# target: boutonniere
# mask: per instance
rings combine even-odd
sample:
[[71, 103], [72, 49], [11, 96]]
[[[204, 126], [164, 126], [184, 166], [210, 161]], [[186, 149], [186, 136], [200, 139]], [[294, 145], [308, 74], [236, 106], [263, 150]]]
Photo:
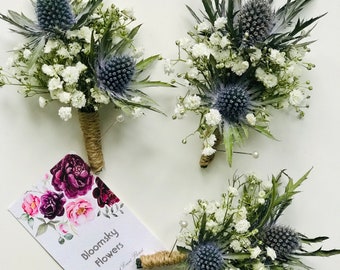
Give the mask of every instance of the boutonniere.
[[[168, 74], [174, 71], [173, 64], [185, 63], [185, 71], [176, 75], [177, 82], [187, 87], [189, 91], [183, 96], [179, 97], [173, 118], [179, 119], [192, 112], [199, 116], [198, 127], [193, 133], [199, 135], [203, 142], [203, 148], [200, 163], [200, 167], [207, 167], [218, 150], [225, 150], [228, 164], [232, 166], [234, 147], [242, 145], [248, 137], [250, 131], [254, 130], [270, 138], [275, 138], [268, 127], [271, 121], [271, 110], [294, 109], [300, 119], [304, 116], [304, 109], [309, 107], [308, 102], [312, 88], [312, 84], [301, 75], [301, 71], [313, 69], [315, 65], [307, 62], [304, 58], [305, 54], [310, 52], [309, 44], [313, 42], [309, 38], [314, 25], [323, 15], [305, 20], [298, 18], [299, 14], [310, 1], [306, 0], [288, 1], [276, 10], [273, 6], [273, 0], [250, 0], [246, 1], [228, 0], [202, 0], [204, 9], [198, 12], [187, 6], [196, 23], [185, 38], [178, 40], [179, 55], [178, 59], [166, 62], [165, 70]], [[250, 153], [255, 159], [259, 156], [258, 152]], [[224, 149], [219, 148], [220, 144], [224, 145]], [[188, 142], [186, 137], [182, 143]]]
[[312, 247], [328, 239], [326, 236], [310, 237], [293, 229], [292, 224], [282, 224], [279, 219], [286, 209], [292, 202], [294, 197], [299, 191], [298, 189], [307, 178], [310, 172], [309, 171], [299, 179], [295, 181], [283, 170], [269, 180], [263, 180], [252, 174], [234, 177], [229, 183], [226, 191], [219, 200], [209, 201], [202, 199], [188, 209], [187, 213], [191, 222], [184, 220], [180, 221], [181, 231], [176, 242], [177, 250], [162, 251], [152, 255], [143, 255], [136, 261], [139, 268], [149, 269], [157, 266], [174, 265], [179, 265], [191, 270], [223, 270], [227, 269], [258, 270], [273, 269], [277, 270], [292, 269], [311, 269], [302, 259], [307, 256], [317, 256], [326, 257], [340, 254], [340, 249], [325, 250], [321, 247]]
[[1, 81], [3, 85], [13, 85], [21, 87], [21, 93], [26, 97], [37, 96], [42, 109], [51, 102], [57, 102], [59, 107], [57, 112], [61, 119], [68, 121], [74, 113], [78, 113], [90, 164], [94, 172], [99, 172], [105, 166], [102, 152], [99, 109], [110, 104], [124, 113], [117, 117], [118, 122], [124, 121], [124, 114], [134, 117], [142, 116], [144, 109], [160, 112], [153, 100], [141, 90], [147, 87], [166, 87], [171, 85], [161, 81], [152, 81], [146, 71], [155, 62], [160, 59], [159, 54], [144, 58], [142, 49], [137, 47], [134, 40], [141, 26], [135, 24], [135, 18], [130, 10], [121, 10], [113, 4], [107, 7], [103, 5], [102, 0], [89, 0], [85, 1], [73, 0], [35, 0], [33, 4], [35, 15], [35, 19], [30, 19], [22, 13], [8, 10], [8, 15], [0, 14], [0, 19], [9, 23], [12, 31], [25, 37], [25, 43], [13, 50], [8, 72], [2, 71]]

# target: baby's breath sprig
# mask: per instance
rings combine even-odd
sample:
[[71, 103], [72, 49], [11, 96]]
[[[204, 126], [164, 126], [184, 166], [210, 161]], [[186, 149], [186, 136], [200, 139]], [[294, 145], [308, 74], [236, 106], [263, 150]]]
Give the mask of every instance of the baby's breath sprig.
[[[288, 226], [279, 223], [279, 218], [292, 202], [294, 196], [299, 192], [299, 188], [305, 181], [310, 174], [310, 170], [299, 179], [295, 181], [283, 170], [276, 175], [273, 175], [270, 180], [262, 180], [253, 174], [236, 176], [229, 181], [229, 185], [226, 192], [222, 194], [221, 199], [216, 201], [199, 200], [187, 212], [192, 224], [184, 220], [180, 222], [182, 228], [178, 240], [177, 252], [183, 255], [180, 261], [185, 269], [196, 270], [223, 270], [227, 269], [258, 270], [273, 269], [277, 270], [292, 269], [312, 269], [303, 262], [304, 256], [315, 256], [326, 257], [340, 254], [340, 249], [325, 250], [321, 246], [315, 249], [311, 246], [329, 239], [325, 236], [310, 238]], [[147, 268], [158, 266], [164, 266], [156, 258], [152, 266], [152, 255], [148, 255], [147, 260]], [[177, 253], [173, 264], [179, 264], [180, 257]], [[143, 266], [143, 256], [139, 261], [139, 265]], [[167, 265], [171, 264], [167, 260]]]
[[[180, 39], [176, 43], [179, 49], [179, 57], [172, 62], [167, 60], [165, 70], [167, 74], [175, 71], [171, 64], [185, 63], [185, 72], [176, 73], [176, 80], [187, 87], [188, 91], [184, 96], [179, 98], [174, 115], [175, 119], [183, 118], [187, 113], [193, 112], [201, 117], [196, 132], [203, 141], [202, 157], [209, 163], [202, 162], [200, 167], [207, 167], [218, 149], [220, 142], [224, 145], [228, 163], [231, 167], [235, 146], [242, 146], [249, 135], [249, 130], [254, 130], [270, 138], [274, 138], [269, 128], [271, 117], [271, 110], [294, 109], [300, 119], [304, 116], [304, 109], [309, 108], [308, 101], [312, 87], [309, 81], [305, 82], [301, 76], [301, 70], [310, 70], [316, 66], [304, 60], [305, 53], [311, 52], [309, 46], [313, 41], [308, 39], [315, 24], [323, 15], [304, 20], [297, 17], [310, 0], [300, 0], [288, 1], [276, 11], [273, 6], [273, 0], [249, 0], [245, 1], [235, 0], [201, 0], [204, 8], [199, 13], [187, 6], [196, 23], [185, 38]], [[218, 135], [215, 141], [210, 137], [217, 129]]]
[[[9, 10], [8, 15], [0, 14], [0, 19], [7, 22], [12, 26], [11, 30], [25, 37], [25, 43], [13, 51], [8, 70], [1, 70], [1, 85], [12, 85], [21, 87], [21, 93], [26, 97], [39, 96], [39, 105], [43, 108], [51, 102], [57, 102], [61, 105], [57, 113], [65, 122], [71, 118], [74, 110], [78, 112], [91, 167], [96, 172], [100, 171], [104, 165], [101, 147], [101, 133], [99, 127], [99, 109], [104, 106], [110, 104], [115, 108], [134, 118], [143, 115], [145, 109], [161, 112], [154, 101], [142, 90], [148, 87], [171, 87], [169, 83], [150, 79], [150, 75], [146, 74], [153, 64], [162, 58], [157, 54], [144, 58], [142, 50], [137, 47], [134, 40], [139, 31], [141, 25], [135, 25], [135, 18], [129, 10], [121, 10], [113, 4], [105, 8], [102, 0], [37, 0], [32, 2], [36, 17], [32, 20], [21, 13]], [[119, 114], [119, 122], [124, 118]]]

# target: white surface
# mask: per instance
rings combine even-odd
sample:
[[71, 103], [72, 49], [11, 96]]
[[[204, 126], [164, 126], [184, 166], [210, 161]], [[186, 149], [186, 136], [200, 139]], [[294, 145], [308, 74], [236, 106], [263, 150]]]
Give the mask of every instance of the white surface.
[[[247, 156], [236, 156], [233, 168], [227, 166], [223, 154], [219, 154], [211, 166], [205, 170], [199, 169], [198, 162], [202, 144], [197, 137], [190, 138], [185, 146], [180, 141], [195, 129], [197, 122], [194, 117], [188, 117], [180, 121], [170, 119], [178, 95], [184, 93], [186, 89], [153, 89], [148, 92], [159, 104], [168, 117], [149, 112], [146, 116], [137, 120], [128, 120], [111, 128], [103, 139], [103, 143], [106, 166], [100, 176], [162, 241], [170, 249], [179, 230], [178, 223], [186, 206], [199, 198], [217, 199], [226, 186], [226, 180], [236, 172], [241, 173], [254, 172], [264, 178], [285, 168], [293, 178], [297, 178], [310, 168], [314, 167], [309, 179], [302, 187], [302, 192], [296, 196], [293, 204], [281, 220], [310, 236], [326, 235], [330, 237], [323, 248], [340, 248], [340, 172], [339, 168], [340, 96], [340, 59], [338, 52], [340, 45], [339, 1], [314, 1], [304, 13], [307, 18], [328, 12], [312, 33], [312, 38], [319, 40], [313, 45], [309, 60], [317, 65], [316, 69], [307, 74], [314, 86], [309, 110], [303, 120], [297, 120], [294, 114], [275, 113], [271, 129], [280, 141], [272, 141], [254, 134], [242, 150], [260, 152], [260, 158], [255, 160]], [[86, 158], [77, 118], [65, 123], [59, 119], [53, 105], [43, 111], [38, 107], [37, 98], [25, 99], [17, 93], [15, 88], [6, 87], [0, 90], [0, 145], [2, 178], [0, 184], [0, 202], [1, 238], [0, 261], [1, 269], [43, 269], [56, 270], [60, 268], [7, 211], [8, 205], [32, 185], [65, 154], [74, 151]], [[146, 55], [160, 53], [166, 58], [175, 58], [177, 51], [175, 40], [185, 36], [193, 21], [186, 9], [185, 3], [196, 9], [201, 6], [199, 0], [129, 0], [116, 0], [118, 7], [132, 7], [139, 22], [144, 23], [139, 35], [140, 44], [145, 48]], [[6, 52], [15, 46], [21, 38], [9, 33], [7, 24], [0, 22], [1, 32], [0, 55], [1, 65], [7, 60]], [[339, 270], [340, 256], [325, 259], [308, 258], [304, 261], [318, 270]], [[0, 12], [5, 13], [9, 9], [29, 13], [30, 0], [2, 0]], [[105, 108], [101, 113], [103, 130], [113, 122], [118, 113]], [[155, 68], [154, 78], [168, 80], [163, 73], [163, 65]]]

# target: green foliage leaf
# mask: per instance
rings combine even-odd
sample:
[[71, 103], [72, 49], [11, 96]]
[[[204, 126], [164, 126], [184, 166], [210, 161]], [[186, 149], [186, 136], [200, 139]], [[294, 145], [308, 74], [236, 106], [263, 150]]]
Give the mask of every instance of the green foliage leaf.
[[122, 39], [114, 48], [114, 49], [117, 54], [121, 54], [132, 41], [138, 32], [141, 26], [141, 24], [132, 29], [129, 33], [126, 38]]
[[250, 258], [250, 254], [246, 253], [229, 253], [225, 255], [226, 257], [226, 259], [233, 260], [242, 260]]
[[61, 245], [65, 243], [65, 239], [63, 237], [59, 237], [58, 239], [58, 243], [61, 244]]
[[340, 254], [340, 250], [338, 249], [324, 250], [321, 248], [320, 248], [316, 250], [311, 252], [297, 253], [294, 254], [301, 256], [314, 256], [325, 257], [329, 257], [334, 255], [338, 255]]
[[314, 238], [307, 238], [306, 236], [302, 235], [301, 234], [300, 239], [303, 243], [317, 243], [322, 242], [328, 239], [329, 239], [329, 237], [323, 236], [318, 237]]
[[76, 23], [73, 27], [73, 29], [78, 29], [85, 24], [88, 18], [92, 15], [95, 10], [103, 1], [104, 0], [89, 0], [87, 4], [83, 11], [79, 14], [77, 15], [76, 19]]
[[39, 226], [36, 233], [36, 237], [37, 237], [43, 234], [47, 231], [48, 226], [47, 223], [44, 223], [40, 225]]
[[226, 132], [224, 132], [224, 142], [226, 153], [226, 155], [227, 161], [230, 167], [232, 166], [233, 148], [234, 143], [232, 131], [231, 132], [232, 128], [231, 128]]
[[203, 21], [198, 17], [200, 16], [196, 16], [198, 15], [192, 10], [190, 6], [186, 5], [187, 8], [193, 17], [194, 17], [198, 24], [199, 24]]
[[18, 29], [9, 29], [12, 31], [22, 35], [28, 38], [34, 36], [39, 36], [42, 34], [41, 33], [33, 21], [27, 17], [22, 13], [20, 14], [14, 11], [10, 10], [8, 12], [8, 16], [5, 15], [0, 13], [0, 19], [12, 25]]
[[234, 19], [235, 15], [234, 10], [234, 0], [228, 0], [228, 5], [226, 17], [227, 17], [227, 29], [230, 34], [230, 36], [234, 39], [236, 35], [234, 27]]
[[161, 81], [157, 81], [141, 80], [143, 81], [139, 81], [132, 83], [131, 88], [136, 89], [142, 88], [157, 87], [175, 87], [174, 85]]
[[192, 252], [190, 250], [184, 247], [180, 246], [176, 246], [177, 250], [178, 251], [185, 254]]
[[31, 229], [33, 229], [34, 225], [34, 218], [30, 217], [29, 217], [27, 221], [28, 224]]
[[154, 55], [140, 61], [136, 64], [136, 69], [140, 71], [143, 71], [149, 67], [156, 61], [160, 59], [160, 55], [158, 54], [156, 55]]
[[70, 240], [73, 239], [73, 235], [70, 233], [68, 233], [64, 235], [64, 237], [66, 240]]
[[255, 125], [253, 128], [258, 132], [267, 137], [271, 139], [276, 140], [274, 136], [272, 135], [267, 126]]
[[203, 242], [203, 241], [205, 238], [206, 230], [206, 226], [207, 218], [206, 213], [204, 213], [201, 220], [201, 225], [199, 229], [198, 240], [199, 242]]
[[213, 4], [211, 0], [202, 0], [203, 5], [204, 7], [209, 20], [213, 25], [216, 19], [216, 11], [214, 9]]

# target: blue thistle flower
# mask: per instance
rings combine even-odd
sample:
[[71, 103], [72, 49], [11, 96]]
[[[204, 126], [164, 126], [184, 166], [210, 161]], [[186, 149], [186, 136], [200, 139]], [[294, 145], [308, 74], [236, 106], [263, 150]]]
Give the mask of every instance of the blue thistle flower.
[[65, 31], [71, 29], [75, 22], [75, 18], [70, 5], [69, 0], [37, 0], [36, 7], [36, 13], [38, 22], [38, 26], [44, 31], [49, 32], [55, 32], [56, 30], [60, 30]]
[[198, 244], [191, 252], [188, 257], [189, 269], [192, 270], [220, 270], [224, 269], [224, 263], [223, 254], [220, 248], [214, 243], [205, 243], [201, 244]]
[[224, 121], [228, 122], [230, 124], [236, 124], [241, 122], [245, 119], [246, 115], [250, 112], [252, 108], [252, 104], [251, 97], [246, 84], [238, 83], [228, 83], [230, 84], [222, 85], [218, 86], [215, 90], [215, 94], [212, 101], [212, 108], [217, 109], [220, 113]]
[[241, 45], [249, 47], [255, 45], [260, 42], [263, 42], [269, 35], [274, 25], [274, 14], [271, 8], [271, 5], [268, 0], [248, 0], [242, 7], [239, 12], [238, 17], [238, 24], [240, 35], [242, 39]]
[[118, 55], [120, 56], [113, 56], [105, 60], [100, 60], [97, 69], [97, 78], [98, 84], [100, 89], [107, 91], [110, 95], [122, 95], [126, 94], [126, 90], [129, 83], [130, 83], [135, 72], [135, 62], [132, 57], [128, 56]]
[[274, 249], [278, 258], [283, 259], [287, 258], [287, 256], [291, 254], [300, 247], [300, 239], [298, 233], [288, 227], [279, 225], [273, 225], [265, 230], [263, 234], [262, 238], [264, 245], [265, 245]]

